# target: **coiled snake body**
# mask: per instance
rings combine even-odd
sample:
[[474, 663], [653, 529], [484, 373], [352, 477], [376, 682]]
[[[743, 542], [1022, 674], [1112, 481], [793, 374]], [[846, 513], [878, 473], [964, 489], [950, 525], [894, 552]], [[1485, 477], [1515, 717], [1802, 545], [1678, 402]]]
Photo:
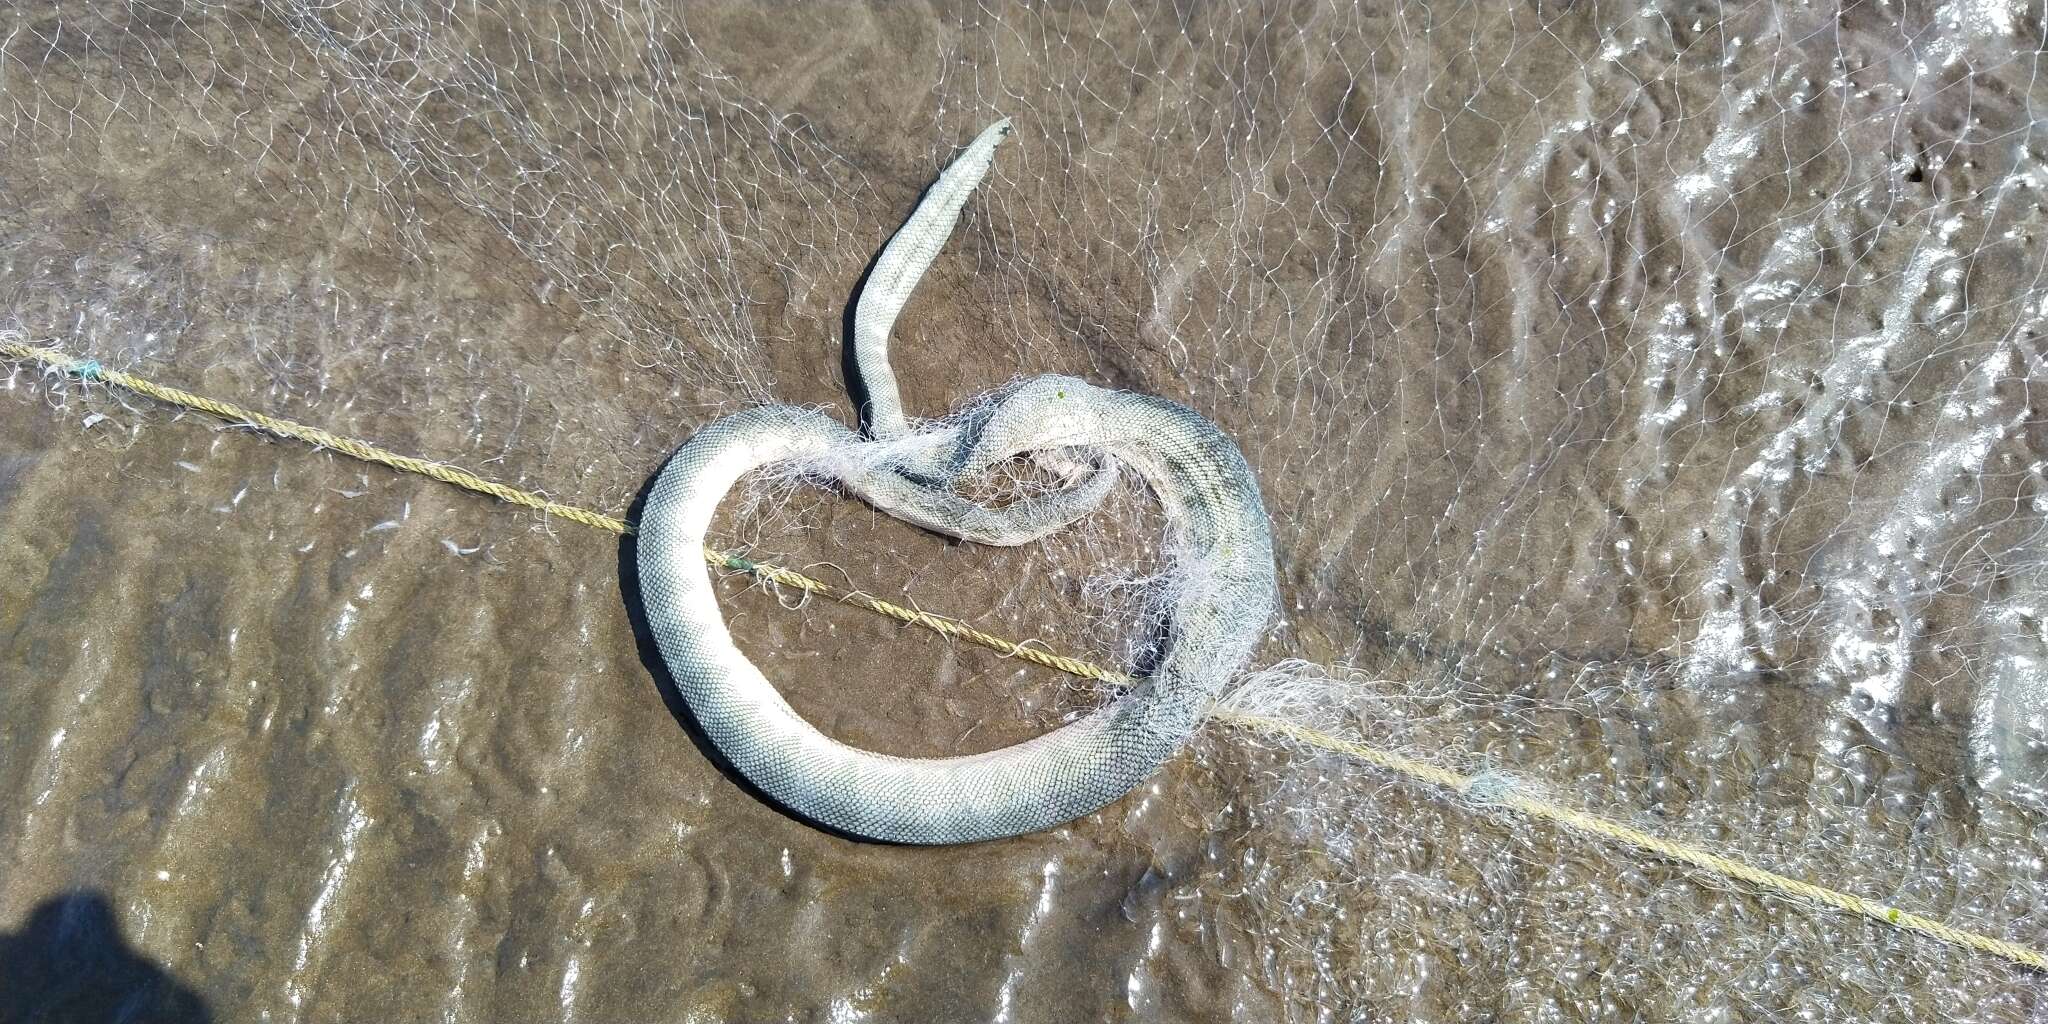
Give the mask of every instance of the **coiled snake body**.
[[[914, 285], [950, 234], [965, 198], [984, 174], [1009, 126], [1005, 120], [985, 131], [949, 166], [878, 260], [855, 308], [855, 360], [869, 392], [869, 440], [814, 409], [770, 405], [723, 417], [696, 433], [666, 463], [649, 494], [638, 527], [639, 573], [647, 622], [677, 687], [705, 733], [738, 772], [791, 811], [820, 824], [874, 840], [922, 844], [960, 843], [1038, 831], [1094, 811], [1135, 787], [1178, 749], [1201, 720], [1209, 703], [1245, 664], [1276, 607], [1275, 569], [1269, 522], [1252, 472], [1236, 446], [1203, 416], [1163, 398], [1103, 389], [1071, 377], [1043, 376], [1008, 387], [972, 415], [941, 429], [913, 433], [901, 407], [885, 350], [889, 329]], [[1163, 505], [1178, 563], [1167, 599], [1164, 645], [1153, 672], [1111, 703], [1055, 731], [1000, 750], [949, 758], [904, 758], [865, 751], [837, 742], [804, 721], [734, 644], [722, 619], [701, 547], [719, 501], [742, 476], [758, 467], [793, 462], [843, 485], [878, 509], [940, 533], [982, 543], [1014, 546], [1045, 536], [1093, 510], [1126, 466], [1144, 479]], [[992, 509], [960, 496], [957, 483], [1019, 454], [1071, 472], [1093, 463], [1083, 479], [1046, 499]]]

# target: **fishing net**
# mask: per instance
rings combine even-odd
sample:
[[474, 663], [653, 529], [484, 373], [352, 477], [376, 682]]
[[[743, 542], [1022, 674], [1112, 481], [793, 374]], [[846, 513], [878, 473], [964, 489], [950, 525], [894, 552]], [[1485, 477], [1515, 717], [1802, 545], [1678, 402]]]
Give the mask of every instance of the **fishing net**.
[[[1258, 731], [1214, 726], [1155, 783], [1070, 829], [1000, 844], [932, 852], [850, 844], [786, 819], [724, 778], [665, 708], [622, 605], [619, 552], [547, 519], [169, 413], [111, 388], [15, 368], [1, 412], [0, 928], [75, 944], [109, 931], [228, 1019], [593, 1017], [710, 1020], [2033, 1020], [2043, 1011], [2043, 976], [1919, 936], [1780, 898], [1502, 810], [1500, 793], [1530, 793], [1728, 856], [2038, 948], [2048, 936], [2048, 704], [2044, 246], [2041, 10], [2017, 4], [1591, 4], [800, 7], [606, 2], [47, 3], [0, 11], [0, 328], [128, 370], [623, 514], [668, 450], [718, 415], [774, 400], [852, 413], [842, 348], [861, 272], [956, 149], [1000, 115], [1018, 126], [892, 336], [906, 407], [933, 418], [1012, 378], [1054, 371], [1187, 403], [1245, 450], [1273, 514], [1285, 612], [1232, 705], [1492, 780], [1473, 800]], [[1141, 661], [1156, 630], [1144, 592], [1167, 571], [1149, 498], [1127, 485], [1090, 521], [1026, 550], [949, 545], [824, 491], [777, 479], [734, 501], [723, 544], [1117, 668]], [[1100, 703], [1106, 691], [734, 576], [724, 600], [736, 638], [805, 714], [842, 741], [903, 754], [963, 753], [1012, 743]], [[52, 968], [30, 978], [52, 999], [88, 999]], [[1042, 492], [1021, 466], [989, 494]]]

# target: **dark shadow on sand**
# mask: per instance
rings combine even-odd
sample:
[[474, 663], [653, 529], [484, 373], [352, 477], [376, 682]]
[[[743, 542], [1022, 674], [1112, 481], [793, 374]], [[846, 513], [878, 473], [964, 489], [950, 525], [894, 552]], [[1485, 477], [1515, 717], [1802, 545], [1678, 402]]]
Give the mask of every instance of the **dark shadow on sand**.
[[855, 282], [851, 296], [845, 305], [842, 320], [842, 376], [856, 413], [856, 429], [864, 436], [872, 436], [872, 410], [869, 387], [860, 372], [854, 342], [854, 335], [859, 296], [864, 290], [883, 252], [878, 249]]
[[130, 946], [105, 895], [81, 888], [46, 900], [33, 909], [19, 931], [0, 933], [0, 1024], [204, 1024], [214, 1017], [200, 995]]

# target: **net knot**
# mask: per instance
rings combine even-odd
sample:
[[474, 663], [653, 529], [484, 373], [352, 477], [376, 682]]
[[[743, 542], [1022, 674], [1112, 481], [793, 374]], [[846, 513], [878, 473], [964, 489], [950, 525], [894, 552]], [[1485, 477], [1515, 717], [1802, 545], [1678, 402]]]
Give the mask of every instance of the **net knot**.
[[1464, 789], [1464, 795], [1473, 802], [1482, 805], [1496, 806], [1505, 804], [1521, 787], [1519, 781], [1504, 771], [1487, 770], [1474, 775]]

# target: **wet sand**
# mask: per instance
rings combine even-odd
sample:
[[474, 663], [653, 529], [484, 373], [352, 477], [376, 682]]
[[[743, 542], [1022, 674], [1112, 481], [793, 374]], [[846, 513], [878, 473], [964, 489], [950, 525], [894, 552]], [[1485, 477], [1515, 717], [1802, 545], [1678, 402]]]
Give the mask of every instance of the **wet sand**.
[[[670, 448], [716, 415], [765, 399], [827, 405], [848, 418], [838, 338], [860, 272], [953, 149], [999, 113], [1021, 126], [894, 338], [907, 404], [930, 415], [1020, 373], [1063, 372], [1188, 401], [1242, 441], [1275, 512], [1288, 611], [1263, 656], [1349, 664], [1377, 679], [1359, 728], [1432, 757], [1504, 767], [1591, 806], [2039, 946], [2048, 934], [2036, 863], [2048, 848], [2036, 596], [2043, 573], [2039, 201], [2037, 20], [1705, 8], [1656, 15], [1595, 10], [1047, 12], [512, 8], [419, 19], [378, 5], [288, 9], [188, 4], [171, 11], [26, 7], [0, 15], [0, 324], [172, 383], [622, 513]], [[1869, 926], [1689, 882], [1680, 871], [1455, 806], [1333, 761], [1310, 762], [1217, 732], [1134, 795], [1063, 830], [975, 847], [912, 851], [827, 836], [757, 800], [695, 746], [640, 636], [619, 539], [334, 456], [17, 371], [0, 418], [0, 931], [57, 955], [1, 967], [0, 1021], [94, 1004], [77, 976], [115, 978], [178, 1019], [1141, 1020], [2030, 1019], [2041, 980]], [[1135, 595], [1088, 580], [1145, 573], [1157, 524], [1134, 493], [1077, 535], [1018, 552], [951, 544], [819, 491], [720, 528], [759, 556], [1109, 664], [1128, 661]], [[733, 580], [725, 602], [735, 636], [800, 710], [838, 738], [903, 755], [984, 750], [1034, 734], [1098, 693], [845, 607], [789, 609]]]

